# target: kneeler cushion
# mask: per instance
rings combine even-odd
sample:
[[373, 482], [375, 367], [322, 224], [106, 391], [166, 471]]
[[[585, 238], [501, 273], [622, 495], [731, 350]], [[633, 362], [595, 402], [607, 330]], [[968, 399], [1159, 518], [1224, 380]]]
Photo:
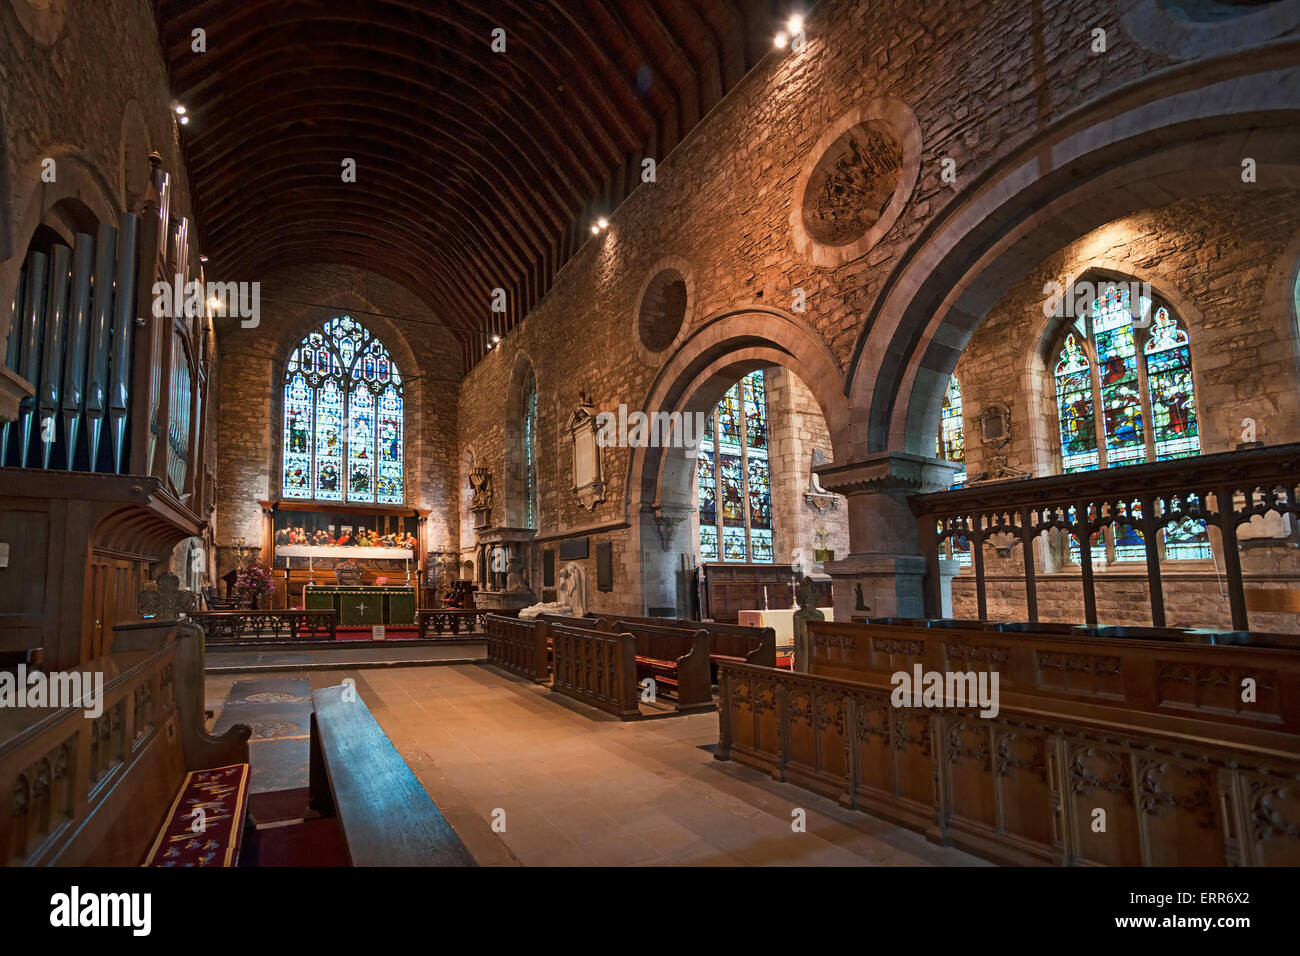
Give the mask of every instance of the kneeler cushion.
[[[144, 865], [190, 867], [233, 866], [238, 858], [248, 796], [249, 764], [237, 764], [219, 768], [189, 772]], [[204, 832], [195, 832], [196, 811], [202, 809]]]

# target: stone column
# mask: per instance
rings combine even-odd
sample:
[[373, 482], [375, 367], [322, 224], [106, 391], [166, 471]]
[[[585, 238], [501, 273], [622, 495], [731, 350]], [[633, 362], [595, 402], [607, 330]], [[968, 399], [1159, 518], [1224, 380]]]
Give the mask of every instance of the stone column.
[[[928, 565], [918, 546], [917, 523], [906, 501], [910, 495], [946, 490], [957, 467], [950, 462], [901, 452], [884, 452], [846, 463], [834, 463], [816, 468], [822, 488], [847, 497], [850, 555], [824, 565], [833, 580], [835, 621], [849, 622], [853, 616], [884, 617], [925, 617], [924, 586]], [[951, 616], [951, 579], [960, 569], [956, 561], [941, 560], [940, 567], [943, 616]]]
[[694, 584], [682, 570], [682, 554], [693, 550], [693, 543], [690, 539], [690, 508], [657, 505], [644, 509], [641, 514], [639, 534], [642, 581], [642, 615], [657, 611], [661, 615], [669, 609], [673, 609], [669, 616], [685, 617], [690, 606], [688, 587]]

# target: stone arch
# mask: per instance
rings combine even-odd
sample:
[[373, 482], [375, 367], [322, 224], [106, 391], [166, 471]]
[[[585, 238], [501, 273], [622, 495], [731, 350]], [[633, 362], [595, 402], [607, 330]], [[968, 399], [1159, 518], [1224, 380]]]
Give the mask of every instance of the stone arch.
[[[739, 378], [758, 368], [782, 366], [800, 378], [816, 397], [831, 436], [832, 454], [838, 461], [847, 448], [848, 408], [841, 386], [843, 371], [829, 347], [813, 329], [785, 311], [758, 303], [747, 303], [718, 312], [702, 320], [655, 377], [640, 410], [648, 414], [709, 412]], [[695, 464], [684, 448], [631, 448], [624, 507], [641, 560], [643, 610], [678, 606], [676, 575], [680, 551], [691, 550], [683, 545], [689, 523], [685, 518], [696, 504], [690, 498], [690, 480]]]
[[[77, 147], [64, 144], [48, 146], [18, 172], [12, 185], [6, 178], [6, 170], [0, 165], [0, 202], [0, 214], [5, 214], [0, 229], [0, 253], [4, 254], [0, 264], [0, 302], [7, 304], [0, 311], [0, 345], [7, 340], [9, 321], [8, 304], [12, 301], [30, 240], [46, 221], [49, 211], [57, 207], [83, 209], [98, 222], [116, 225], [120, 209], [115, 191], [100, 171], [80, 154]], [[55, 182], [42, 182], [43, 161], [47, 158], [55, 159]], [[14, 200], [12, 207], [5, 204], [10, 195]]]
[[1242, 157], [1254, 158], [1259, 178], [1272, 186], [1300, 186], [1300, 130], [1297, 125], [1300, 80], [1285, 65], [1294, 62], [1300, 42], [1288, 42], [1217, 63], [1208, 80], [1206, 64], [1176, 67], [1065, 116], [981, 175], [928, 225], [899, 260], [865, 321], [851, 360], [849, 379], [855, 456], [893, 449], [928, 455], [944, 387], [962, 349], [991, 306], [1052, 251], [1122, 216], [1184, 197], [1226, 192], [1242, 187]]
[[[526, 526], [526, 495], [523, 444], [523, 418], [522, 409], [525, 385], [529, 376], [533, 376], [539, 397], [539, 428], [543, 403], [540, 397], [544, 394], [533, 359], [521, 348], [515, 355], [505, 402], [502, 488], [501, 493], [503, 527], [522, 528]], [[538, 524], [541, 525], [541, 489], [538, 485]], [[547, 446], [538, 439], [538, 450]]]

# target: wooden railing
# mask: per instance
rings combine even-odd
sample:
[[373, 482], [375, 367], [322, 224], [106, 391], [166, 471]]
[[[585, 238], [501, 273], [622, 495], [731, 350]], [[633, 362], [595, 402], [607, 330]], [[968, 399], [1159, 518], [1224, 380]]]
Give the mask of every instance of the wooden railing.
[[337, 635], [338, 611], [331, 609], [292, 610], [228, 610], [197, 612], [192, 615], [193, 620], [203, 628], [208, 642], [271, 641], [334, 641]]
[[1038, 610], [1034, 541], [1042, 534], [1053, 530], [1075, 536], [1081, 574], [1084, 615], [1089, 626], [1098, 623], [1092, 536], [1111, 525], [1132, 526], [1143, 535], [1152, 625], [1160, 628], [1167, 623], [1161, 577], [1161, 532], [1170, 522], [1197, 521], [1218, 532], [1233, 628], [1245, 632], [1249, 624], [1238, 544], [1239, 526], [1270, 512], [1300, 517], [1300, 442], [1204, 456], [1021, 481], [983, 483], [952, 491], [913, 496], [909, 503], [917, 518], [920, 549], [927, 559], [926, 614], [941, 617], [940, 543], [965, 537], [970, 542], [979, 618], [988, 618], [984, 544], [996, 536], [1004, 543], [1018, 540], [1023, 557], [1027, 620], [1037, 622]]
[[546, 683], [549, 679], [548, 643], [549, 629], [545, 621], [525, 620], [498, 614], [488, 613], [483, 620], [487, 639], [487, 662], [537, 683]]
[[491, 612], [487, 609], [431, 608], [417, 610], [418, 633], [420, 638], [428, 638], [430, 630], [436, 636], [447, 634], [454, 636], [483, 631], [486, 617]]
[[636, 639], [630, 634], [616, 634], [558, 624], [541, 623], [537, 626], [550, 629], [553, 648], [553, 690], [626, 720], [639, 717], [636, 659]]
[[[1300, 652], [1275, 648], [1186, 644], [1178, 641], [915, 626], [811, 623], [812, 674], [730, 663], [720, 666], [720, 759], [735, 759], [839, 801], [1001, 862], [1073, 865], [1300, 865]], [[981, 716], [979, 705], [940, 696], [936, 706], [895, 706], [895, 673], [914, 675], [917, 667], [924, 673], [999, 676], [996, 714]]]

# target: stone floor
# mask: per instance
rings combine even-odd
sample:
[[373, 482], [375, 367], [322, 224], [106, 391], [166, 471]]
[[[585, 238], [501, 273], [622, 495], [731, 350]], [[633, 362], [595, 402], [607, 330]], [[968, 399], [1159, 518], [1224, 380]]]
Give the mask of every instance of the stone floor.
[[[717, 713], [623, 723], [484, 665], [294, 672], [293, 677], [309, 676], [313, 687], [330, 686], [352, 676], [373, 714], [481, 865], [864, 865], [868, 866], [989, 865], [963, 852], [932, 845], [916, 833], [839, 806], [834, 802], [740, 765], [712, 759], [718, 733]], [[208, 708], [219, 709], [236, 678], [210, 675], [207, 684]], [[794, 833], [791, 824], [794, 809], [806, 810], [806, 832]]]

